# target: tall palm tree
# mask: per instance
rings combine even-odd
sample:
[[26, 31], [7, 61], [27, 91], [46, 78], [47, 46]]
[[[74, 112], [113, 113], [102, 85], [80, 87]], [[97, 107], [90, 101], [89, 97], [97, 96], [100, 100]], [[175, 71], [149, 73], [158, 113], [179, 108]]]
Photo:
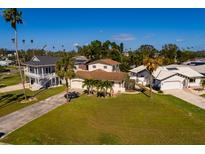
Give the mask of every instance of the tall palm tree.
[[[66, 91], [68, 94], [69, 88], [71, 88], [71, 87], [71, 79], [75, 77], [74, 66], [72, 58], [69, 56], [67, 56], [59, 60], [56, 64], [56, 73], [61, 79], [65, 79], [66, 83]], [[70, 82], [70, 83], [68, 83], [68, 79]]]
[[25, 39], [22, 40], [23, 45], [25, 45]]
[[150, 98], [152, 95], [152, 84], [153, 80], [152, 77], [153, 73], [162, 63], [162, 59], [159, 57], [153, 58], [147, 57], [149, 58], [145, 58], [143, 62], [144, 66], [146, 66], [146, 68], [148, 71], [150, 75], [149, 74], [150, 78], [149, 76], [150, 91]]
[[25, 99], [25, 100], [27, 99], [26, 95], [25, 84], [23, 74], [21, 69], [20, 58], [19, 60], [18, 45], [18, 41], [17, 37], [18, 39], [17, 32], [17, 25], [19, 24], [23, 24], [22, 16], [22, 12], [17, 10], [16, 8], [11, 8], [3, 10], [3, 16], [6, 21], [10, 23], [12, 28], [14, 29], [15, 35], [15, 41], [16, 55], [19, 71], [23, 88]]
[[[33, 38], [32, 40], [31, 38], [30, 43], [33, 44], [34, 42]], [[33, 56], [35, 56], [34, 49], [32, 50], [33, 52]]]
[[12, 38], [11, 40], [14, 45], [15, 43], [15, 38]]

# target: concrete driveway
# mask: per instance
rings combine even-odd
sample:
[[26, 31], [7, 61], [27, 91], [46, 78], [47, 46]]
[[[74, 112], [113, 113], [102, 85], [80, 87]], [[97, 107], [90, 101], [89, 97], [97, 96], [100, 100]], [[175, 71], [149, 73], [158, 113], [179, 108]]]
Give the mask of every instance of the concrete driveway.
[[205, 109], [205, 98], [202, 97], [198, 95], [191, 93], [188, 89], [185, 89], [181, 90], [167, 90], [163, 92], [166, 94], [170, 94], [183, 100], [190, 103], [203, 109]]
[[48, 98], [44, 100], [29, 106], [14, 112], [2, 117], [0, 117], [0, 133], [5, 133], [5, 135], [4, 136], [21, 127], [33, 120], [45, 114], [63, 104], [67, 102], [66, 101], [64, 97], [64, 93], [62, 93]]

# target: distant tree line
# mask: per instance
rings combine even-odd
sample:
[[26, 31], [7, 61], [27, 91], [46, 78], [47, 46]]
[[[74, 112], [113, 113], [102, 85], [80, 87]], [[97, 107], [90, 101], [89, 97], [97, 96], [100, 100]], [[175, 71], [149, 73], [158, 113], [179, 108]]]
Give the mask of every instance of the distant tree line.
[[[77, 51], [71, 50], [73, 51], [68, 51], [64, 49], [64, 45], [62, 45], [62, 50], [56, 51], [49, 51], [42, 49], [36, 49], [20, 50], [19, 53], [20, 58], [22, 62], [29, 61], [33, 56], [34, 55], [45, 55], [62, 57], [67, 56], [74, 56], [81, 55], [85, 56], [92, 61], [104, 58], [110, 58], [114, 60], [118, 61], [121, 63], [120, 67], [122, 71], [127, 71], [129, 70], [131, 66], [138, 66], [143, 64], [143, 59], [147, 58], [148, 57], [152, 58], [160, 56], [163, 59], [162, 64], [165, 65], [176, 63], [180, 63], [196, 57], [204, 57], [205, 59], [205, 51], [191, 51], [191, 49], [187, 50], [183, 49], [183, 50], [178, 47], [177, 45], [173, 44], [166, 44], [162, 46], [161, 50], [157, 50], [153, 45], [147, 45], [149, 44], [141, 45], [138, 49], [134, 50], [126, 51], [125, 52], [123, 43], [118, 44], [114, 42], [109, 41], [102, 42], [98, 40], [93, 40], [90, 44], [82, 46], [78, 46]], [[0, 49], [0, 55], [5, 55], [9, 53], [10, 53], [14, 52], [9, 50], [1, 48], [3, 49]], [[12, 59], [13, 58], [11, 56], [10, 59]], [[14, 57], [13, 57], [14, 60], [16, 58]]]

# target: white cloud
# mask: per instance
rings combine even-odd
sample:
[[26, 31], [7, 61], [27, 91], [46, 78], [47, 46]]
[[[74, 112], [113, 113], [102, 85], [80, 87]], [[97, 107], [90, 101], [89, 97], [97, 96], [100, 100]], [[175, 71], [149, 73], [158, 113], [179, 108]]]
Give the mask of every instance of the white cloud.
[[151, 34], [147, 34], [143, 37], [146, 39], [149, 39], [155, 36], [156, 35], [152, 33]]
[[177, 41], [175, 42], [184, 42], [184, 39], [179, 38], [175, 40]]
[[129, 34], [121, 34], [117, 35], [113, 35], [112, 38], [113, 39], [117, 41], [130, 41], [135, 40], [135, 37], [133, 35]]
[[81, 46], [77, 43], [74, 43], [73, 46], [78, 47], [76, 46]]

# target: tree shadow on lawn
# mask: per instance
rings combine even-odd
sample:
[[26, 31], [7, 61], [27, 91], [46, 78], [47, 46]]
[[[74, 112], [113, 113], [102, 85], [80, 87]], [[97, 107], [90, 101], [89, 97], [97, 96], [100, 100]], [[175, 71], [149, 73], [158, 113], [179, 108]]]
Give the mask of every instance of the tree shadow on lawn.
[[[24, 94], [22, 93], [20, 94], [7, 94], [0, 97], [0, 101], [3, 99], [2, 103], [0, 103], [1, 105], [0, 104], [0, 109], [4, 108], [15, 103], [20, 102], [24, 99]], [[27, 96], [28, 99], [33, 96]]]

